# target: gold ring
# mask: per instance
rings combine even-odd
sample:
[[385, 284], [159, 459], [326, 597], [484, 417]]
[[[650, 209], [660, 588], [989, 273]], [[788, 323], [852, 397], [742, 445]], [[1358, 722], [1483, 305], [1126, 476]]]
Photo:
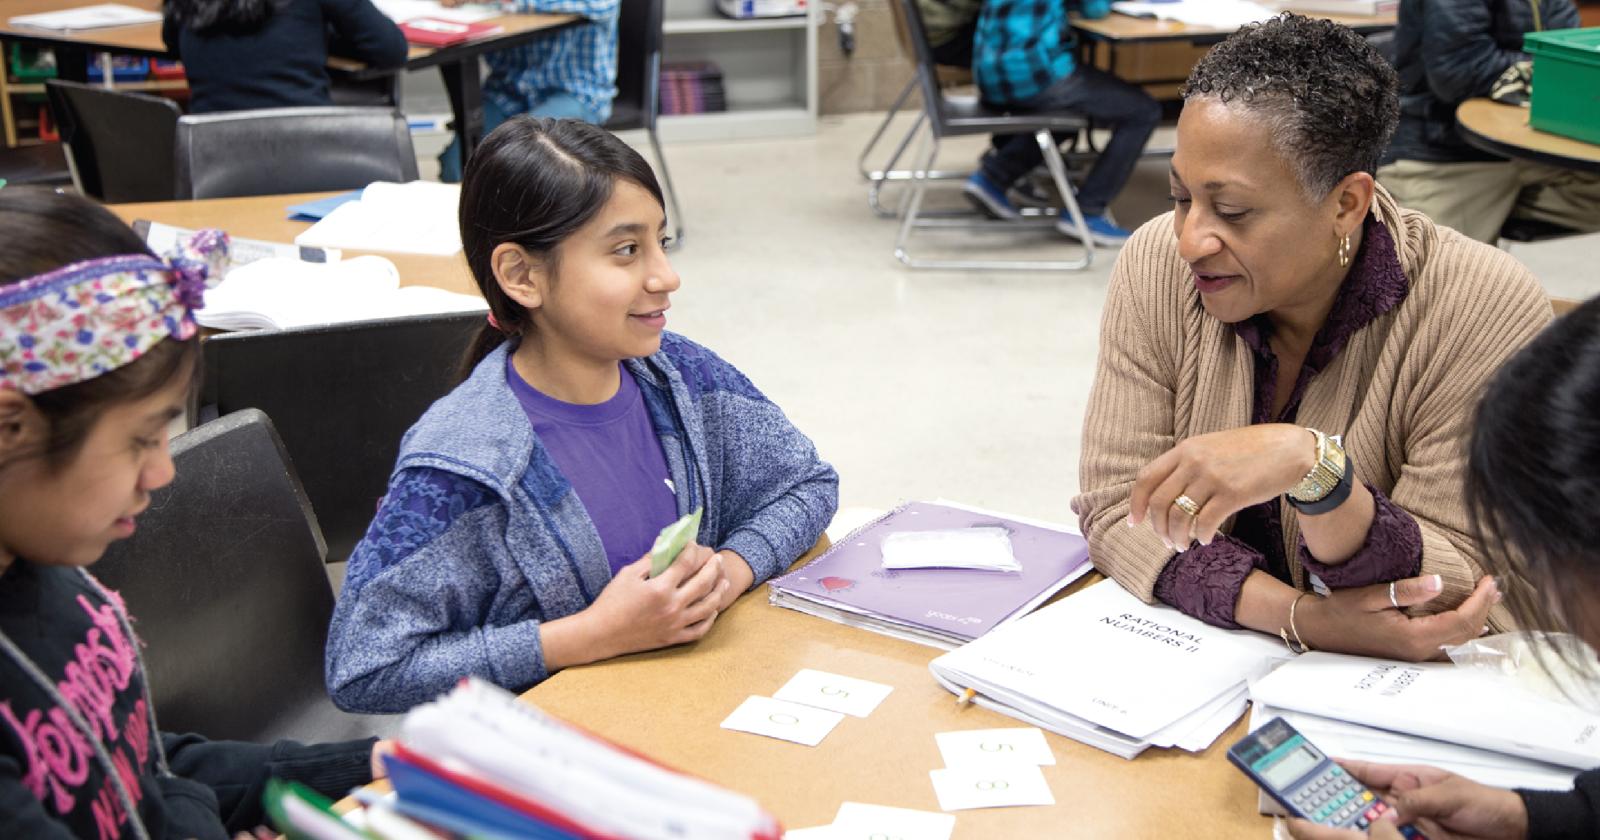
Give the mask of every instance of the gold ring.
[[1174, 500], [1172, 504], [1192, 517], [1197, 517], [1200, 510], [1200, 505], [1186, 495], [1180, 495]]

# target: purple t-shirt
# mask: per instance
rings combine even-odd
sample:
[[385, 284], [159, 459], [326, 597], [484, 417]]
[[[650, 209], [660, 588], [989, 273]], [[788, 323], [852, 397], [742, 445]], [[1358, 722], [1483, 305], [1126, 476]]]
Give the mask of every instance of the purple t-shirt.
[[658, 532], [677, 518], [677, 506], [668, 468], [637, 383], [620, 363], [620, 387], [614, 396], [601, 404], [583, 405], [564, 402], [542, 394], [522, 379], [507, 356], [507, 381], [528, 416], [535, 433], [560, 471], [571, 483], [597, 531], [613, 573], [648, 553]]

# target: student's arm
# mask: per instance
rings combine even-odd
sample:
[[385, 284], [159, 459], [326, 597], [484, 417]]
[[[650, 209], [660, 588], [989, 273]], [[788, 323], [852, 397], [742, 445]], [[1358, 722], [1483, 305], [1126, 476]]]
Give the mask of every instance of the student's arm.
[[338, 54], [361, 61], [374, 68], [400, 67], [407, 59], [408, 47], [403, 34], [395, 23], [381, 13], [370, 0], [322, 0], [323, 15], [333, 31]]
[[1096, 20], [1107, 17], [1110, 12], [1110, 0], [1078, 0], [1069, 6], [1069, 10], [1074, 11], [1086, 19]]
[[1430, 2], [1417, 4], [1422, 10], [1421, 41], [1422, 63], [1427, 83], [1435, 96], [1447, 103], [1458, 103], [1470, 98], [1488, 95], [1495, 80], [1514, 62], [1528, 59], [1528, 55], [1517, 49], [1503, 49], [1491, 35], [1493, 24], [1489, 2]]
[[514, 0], [514, 8], [519, 13], [577, 14], [593, 20], [600, 20], [616, 17], [619, 12], [620, 0]]
[[838, 475], [820, 456], [811, 441], [739, 371], [712, 352], [675, 335], [668, 350], [699, 401], [713, 455], [712, 497], [718, 503], [719, 542], [711, 548], [734, 552], [752, 571], [747, 589], [778, 574], [809, 549], [823, 533], [838, 506]]
[[223, 823], [229, 834], [251, 830], [266, 822], [262, 799], [267, 780], [275, 778], [299, 782], [325, 796], [338, 800], [352, 788], [372, 781], [372, 752], [375, 738], [336, 743], [305, 745], [288, 740], [269, 745], [227, 741], [210, 741], [194, 734], [162, 734], [162, 743], [172, 772], [178, 777], [205, 785], [213, 792]]
[[504, 534], [507, 514], [499, 497], [482, 485], [440, 470], [421, 468], [397, 472], [366, 536], [354, 551], [331, 624], [327, 648], [326, 681], [334, 703], [350, 712], [397, 713], [443, 694], [465, 676], [476, 675], [513, 690], [522, 690], [547, 678], [538, 619], [529, 618], [501, 626], [486, 626], [487, 618], [505, 579], [521, 577], [505, 546], [484, 545], [483, 534]]

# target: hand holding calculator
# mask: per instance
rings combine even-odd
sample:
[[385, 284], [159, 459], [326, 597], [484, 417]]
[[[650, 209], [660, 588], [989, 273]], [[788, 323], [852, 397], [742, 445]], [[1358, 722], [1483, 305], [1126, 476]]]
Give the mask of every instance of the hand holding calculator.
[[[1277, 717], [1233, 745], [1228, 752], [1228, 759], [1259, 785], [1293, 816], [1324, 826], [1364, 831], [1390, 809], [1389, 805], [1308, 741], [1283, 718]], [[1402, 836], [1416, 840], [1428, 840], [1421, 832], [1410, 826], [1400, 826]]]

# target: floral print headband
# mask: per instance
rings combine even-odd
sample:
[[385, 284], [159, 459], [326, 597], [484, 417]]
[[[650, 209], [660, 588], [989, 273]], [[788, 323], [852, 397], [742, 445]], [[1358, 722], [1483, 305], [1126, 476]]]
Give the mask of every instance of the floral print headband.
[[144, 254], [104, 257], [75, 263], [0, 288], [0, 390], [12, 389], [31, 396], [92, 379], [131, 363], [167, 337], [186, 340], [199, 330], [192, 313], [203, 305], [205, 289], [219, 282], [228, 262], [229, 238], [221, 230], [208, 229], [186, 236], [165, 261]]

